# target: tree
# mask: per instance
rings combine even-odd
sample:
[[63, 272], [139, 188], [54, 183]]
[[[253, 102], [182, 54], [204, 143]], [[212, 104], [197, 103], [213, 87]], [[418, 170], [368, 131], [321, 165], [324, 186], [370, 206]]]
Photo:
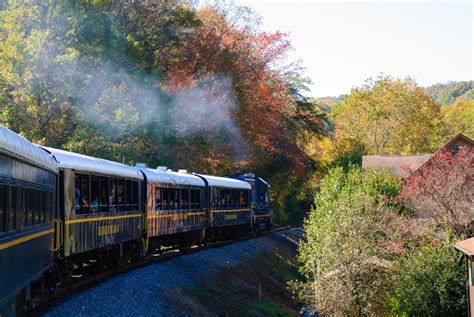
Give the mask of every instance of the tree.
[[462, 101], [457, 101], [450, 105], [442, 107], [443, 120], [444, 130], [442, 135], [447, 136], [454, 136], [461, 133], [471, 138], [474, 138], [474, 101], [464, 101], [460, 100]]
[[459, 260], [459, 252], [452, 247], [456, 241], [452, 238], [448, 231], [446, 239], [441, 240], [432, 237], [429, 242], [420, 248], [411, 250], [409, 254], [399, 259], [391, 269], [393, 284], [389, 292], [389, 303], [393, 314], [397, 316], [465, 316], [467, 312], [467, 302], [465, 268], [465, 263]]
[[448, 221], [453, 231], [459, 235], [470, 233], [470, 215], [474, 198], [473, 184], [474, 166], [474, 148], [465, 148], [456, 153], [444, 149], [436, 152], [428, 162], [410, 175], [404, 182], [400, 197], [404, 202], [408, 206], [417, 212], [418, 217], [426, 218], [427, 217], [435, 219], [438, 224]]
[[427, 96], [422, 88], [417, 87], [416, 83], [410, 78], [403, 80], [384, 77], [374, 81], [370, 80], [362, 87], [353, 89], [349, 95], [337, 106], [332, 114], [334, 121], [335, 129], [334, 138], [336, 143], [342, 148], [340, 152], [349, 152], [353, 144], [366, 149], [368, 154], [374, 155], [387, 154], [406, 154], [429, 153], [435, 148], [434, 139], [440, 123], [440, 105]]
[[299, 250], [300, 269], [307, 281], [293, 284], [293, 288], [304, 303], [312, 310], [324, 315], [339, 314], [352, 316], [375, 315], [384, 314], [387, 308], [386, 297], [389, 286], [388, 271], [394, 247], [400, 243], [393, 224], [398, 216], [385, 207], [383, 196], [393, 196], [398, 194], [399, 185], [393, 177], [376, 173], [364, 174], [354, 167], [346, 174], [342, 168], [332, 168], [321, 183], [319, 192], [315, 198], [314, 207], [304, 225], [306, 240], [301, 243]]

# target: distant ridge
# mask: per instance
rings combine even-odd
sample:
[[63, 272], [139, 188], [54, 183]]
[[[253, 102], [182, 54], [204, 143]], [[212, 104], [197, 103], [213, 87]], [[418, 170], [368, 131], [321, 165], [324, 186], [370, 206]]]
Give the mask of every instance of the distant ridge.
[[[451, 81], [446, 83], [438, 83], [424, 88], [427, 94], [434, 99], [443, 105], [447, 105], [451, 104], [456, 101], [474, 101], [474, 81], [465, 81], [457, 82]], [[346, 95], [341, 95], [337, 97], [332, 96], [313, 98], [312, 101], [319, 106], [324, 109], [329, 110], [339, 103], [341, 101], [345, 99]]]
[[443, 84], [438, 83], [431, 86], [425, 88], [426, 93], [433, 98], [442, 104], [445, 105], [451, 104], [456, 101], [461, 100], [466, 101], [470, 101], [474, 100], [474, 81], [463, 81], [461, 82], [450, 82]]

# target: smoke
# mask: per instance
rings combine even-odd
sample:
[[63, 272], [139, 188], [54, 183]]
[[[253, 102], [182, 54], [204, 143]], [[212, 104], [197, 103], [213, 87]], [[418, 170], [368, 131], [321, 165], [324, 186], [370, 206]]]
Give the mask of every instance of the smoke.
[[[128, 57], [128, 53], [125, 48], [95, 41], [94, 35], [105, 30], [120, 29], [118, 19], [98, 12], [79, 13], [73, 6], [63, 9], [67, 13], [45, 23], [34, 23], [38, 33], [33, 32], [33, 44], [27, 54], [28, 66], [32, 73], [33, 81], [39, 86], [35, 88], [41, 93], [46, 90], [52, 98], [48, 101], [62, 107], [61, 103], [68, 104], [83, 121], [98, 129], [113, 140], [122, 141], [141, 131], [153, 129], [180, 138], [184, 138], [201, 135], [215, 141], [215, 136], [221, 136], [220, 142], [224, 139], [233, 159], [240, 160], [245, 158], [246, 145], [238, 124], [234, 118], [239, 106], [233, 92], [232, 78], [224, 75], [193, 79], [188, 86], [162, 88], [165, 84], [160, 74], [141, 71]], [[77, 42], [71, 40], [70, 36], [78, 36]], [[77, 15], [77, 19], [70, 19], [70, 14]], [[73, 34], [67, 30], [77, 28]], [[108, 27], [101, 30], [100, 25]], [[113, 38], [109, 41], [115, 43]]]
[[110, 62], [90, 64], [78, 55], [60, 56], [55, 48], [45, 46], [30, 65], [41, 81], [45, 80], [53, 87], [57, 95], [70, 100], [83, 120], [101, 131], [113, 140], [123, 139], [144, 127], [160, 130], [166, 129], [167, 134], [183, 137], [190, 137], [194, 135], [228, 135], [228, 146], [234, 159], [241, 160], [245, 158], [245, 142], [238, 125], [234, 118], [239, 105], [233, 93], [232, 80], [227, 76], [221, 75], [194, 80], [186, 86], [163, 91], [161, 78], [140, 72], [135, 74]]

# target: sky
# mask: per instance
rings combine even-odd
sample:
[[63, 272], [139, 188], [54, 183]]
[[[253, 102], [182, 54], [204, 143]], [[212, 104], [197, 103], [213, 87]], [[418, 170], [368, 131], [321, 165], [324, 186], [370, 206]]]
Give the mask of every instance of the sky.
[[472, 1], [456, 2], [380, 2], [334, 1], [330, 2], [312, 1], [268, 0], [235, 0], [235, 4], [248, 6], [262, 16], [261, 30], [269, 32], [282, 31], [288, 33], [294, 49], [289, 56], [290, 60], [301, 59], [306, 69], [304, 75], [311, 79], [310, 91], [304, 94], [312, 97], [335, 96], [349, 93], [351, 88], [361, 86], [367, 78], [376, 78], [381, 74], [400, 78], [411, 77], [421, 86], [427, 86], [437, 83], [445, 83], [449, 81], [464, 81], [473, 79], [473, 26], [474, 6]]

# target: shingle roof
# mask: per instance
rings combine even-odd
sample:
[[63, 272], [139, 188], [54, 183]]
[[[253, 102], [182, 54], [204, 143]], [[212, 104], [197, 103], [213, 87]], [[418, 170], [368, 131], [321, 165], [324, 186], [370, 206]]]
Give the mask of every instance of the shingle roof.
[[426, 154], [424, 155], [394, 155], [372, 156], [363, 156], [362, 161], [362, 169], [365, 171], [371, 171], [375, 170], [380, 171], [386, 171], [391, 172], [394, 176], [403, 178], [408, 176], [410, 174], [409, 171], [413, 171], [417, 169], [427, 161], [428, 161], [432, 154]]

